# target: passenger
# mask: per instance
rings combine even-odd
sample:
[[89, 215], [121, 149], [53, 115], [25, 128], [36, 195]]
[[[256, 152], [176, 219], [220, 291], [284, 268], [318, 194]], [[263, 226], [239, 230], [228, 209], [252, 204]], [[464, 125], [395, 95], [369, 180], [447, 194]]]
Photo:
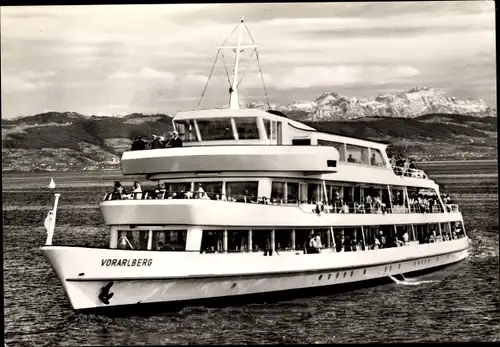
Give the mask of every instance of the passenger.
[[351, 251], [358, 251], [357, 243], [355, 238], [354, 237], [351, 241]]
[[141, 150], [140, 149], [141, 146], [140, 141], [140, 137], [136, 137], [133, 141], [131, 147], [131, 151]]
[[349, 207], [346, 202], [345, 204], [344, 202], [342, 209], [342, 213], [349, 213]]
[[142, 189], [139, 182], [138, 181], [134, 181], [133, 186], [132, 194], [134, 199], [141, 199], [142, 193]]
[[323, 247], [320, 233], [320, 232], [316, 232], [315, 241], [316, 247], [318, 250], [318, 254], [319, 252]]
[[405, 230], [402, 239], [403, 237], [403, 245], [406, 245], [407, 244], [409, 240], [409, 236], [407, 231]]
[[267, 256], [269, 253], [269, 256], [272, 256], [273, 252], [271, 244], [271, 237], [269, 234], [266, 238], [266, 247], [265, 251], [264, 256]]
[[[248, 190], [245, 190], [245, 192], [243, 197], [243, 201], [244, 203], [248, 203], [252, 202], [250, 200], [250, 196]], [[276, 200], [274, 199], [273, 199], [274, 201]]]
[[384, 237], [383, 231], [380, 230], [379, 232], [380, 244], [380, 248], [386, 248], [387, 243], [386, 240], [385, 235]]
[[337, 252], [342, 252], [345, 239], [344, 241], [344, 236], [341, 236], [339, 240], [336, 243], [335, 247]]
[[376, 235], [374, 238], [374, 242], [373, 247], [372, 249], [377, 250], [375, 249], [380, 249], [381, 247], [380, 241], [378, 237]]
[[164, 144], [165, 139], [163, 136], [159, 136], [153, 135], [153, 140], [151, 144], [151, 149], [156, 149], [165, 148], [165, 142]]
[[178, 132], [174, 130], [173, 133], [173, 137], [169, 142], [169, 147], [182, 147], [183, 145], [182, 141], [179, 136]]
[[123, 199], [123, 194], [125, 194], [125, 191], [123, 187], [119, 181], [115, 181], [114, 186], [113, 198], [118, 199]]
[[372, 213], [372, 209], [373, 201], [372, 197], [369, 195], [368, 194], [365, 198], [365, 209], [367, 212], [368, 213]]
[[197, 191], [196, 198], [200, 199], [204, 199], [206, 194], [203, 188], [201, 183], [198, 183], [197, 186], [198, 186]]
[[354, 158], [353, 158], [352, 154], [349, 154], [348, 159], [347, 157], [347, 162], [354, 163], [356, 163], [356, 159]]
[[186, 199], [192, 199], [194, 195], [193, 192], [192, 192], [189, 190], [185, 192], [182, 189], [181, 193], [184, 197]]
[[371, 159], [371, 164], [372, 166], [376, 166], [377, 165], [375, 153], [373, 153]]

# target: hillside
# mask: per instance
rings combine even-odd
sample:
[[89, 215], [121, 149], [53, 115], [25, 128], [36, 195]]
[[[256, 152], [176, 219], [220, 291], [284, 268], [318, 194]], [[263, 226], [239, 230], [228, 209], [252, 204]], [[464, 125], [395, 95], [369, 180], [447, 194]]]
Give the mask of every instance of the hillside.
[[[133, 138], [140, 135], [150, 139], [152, 134], [167, 135], [172, 129], [171, 116], [162, 114], [149, 115], [133, 114], [123, 117], [106, 117], [86, 116], [71, 112], [51, 112], [12, 120], [2, 120], [2, 161], [3, 171], [61, 171], [84, 170], [115, 170], [119, 168], [119, 159], [124, 150], [129, 149]], [[316, 122], [308, 121], [304, 122], [320, 130], [345, 135], [391, 142], [390, 150], [412, 156], [419, 160], [468, 159], [497, 159], [497, 119], [493, 117], [480, 117], [461, 115], [439, 114], [429, 114], [410, 119], [389, 117], [369, 117], [350, 120]]]

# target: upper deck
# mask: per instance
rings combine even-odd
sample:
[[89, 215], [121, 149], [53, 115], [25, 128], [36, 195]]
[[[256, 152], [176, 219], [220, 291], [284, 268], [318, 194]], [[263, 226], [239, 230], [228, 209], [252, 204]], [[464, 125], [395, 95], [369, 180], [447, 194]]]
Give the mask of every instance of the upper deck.
[[335, 174], [344, 180], [349, 177], [365, 182], [367, 178], [390, 184], [395, 180], [419, 181], [419, 185], [434, 185], [433, 181], [427, 179], [426, 175], [420, 170], [393, 171], [386, 152], [387, 144], [361, 139], [321, 132], [309, 126], [290, 119], [278, 112], [255, 109], [212, 109], [184, 112], [180, 112], [173, 118], [173, 124], [183, 142], [183, 147], [124, 152], [122, 159], [122, 174], [141, 174], [150, 175], [184, 173], [204, 173], [245, 171], [280, 172], [300, 173], [304, 175], [312, 175]]

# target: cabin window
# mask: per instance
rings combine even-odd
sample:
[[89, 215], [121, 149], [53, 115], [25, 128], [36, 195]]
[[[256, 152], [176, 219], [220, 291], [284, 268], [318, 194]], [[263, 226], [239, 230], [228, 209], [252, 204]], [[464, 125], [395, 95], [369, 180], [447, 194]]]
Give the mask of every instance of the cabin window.
[[287, 183], [287, 198], [286, 196], [287, 201], [285, 202], [290, 203], [296, 203], [298, 200], [298, 191], [299, 187], [298, 183], [288, 182]]
[[153, 230], [153, 240], [152, 244], [154, 250], [167, 251], [186, 251], [187, 230]]
[[266, 245], [269, 243], [270, 246], [271, 230], [252, 230], [252, 243], [253, 251], [255, 252], [259, 251], [263, 251], [266, 249]]
[[370, 161], [370, 165], [375, 166], [385, 166], [385, 164], [382, 156], [380, 150], [376, 149], [370, 148], [371, 156]]
[[257, 123], [257, 118], [253, 117], [238, 117], [234, 118], [234, 122], [235, 121], [239, 139], [259, 139], [259, 133]]
[[212, 119], [196, 119], [200, 133], [201, 141], [226, 140], [234, 140], [234, 137], [230, 118], [216, 118]]
[[271, 200], [274, 204], [275, 200], [278, 203], [283, 203], [285, 198], [285, 187], [286, 183], [284, 182], [274, 182], [272, 183], [271, 196]]
[[[202, 188], [206, 195], [206, 196], [212, 200], [222, 200], [222, 190], [223, 182], [198, 182], [200, 183]], [[196, 194], [199, 190], [199, 186], [197, 181], [194, 188]]]
[[336, 148], [339, 153], [339, 159], [344, 162], [346, 161], [345, 150], [344, 144], [336, 142], [317, 139], [318, 146], [330, 146]]
[[200, 250], [203, 252], [210, 253], [219, 252], [223, 252], [223, 231], [219, 230], [203, 230]]
[[308, 195], [308, 203], [314, 203], [322, 200], [322, 188], [321, 184], [314, 183], [316, 184], [307, 184]]
[[257, 202], [258, 186], [258, 181], [252, 181], [248, 182], [226, 182], [226, 193], [228, 201], [249, 202]]
[[296, 229], [295, 232], [295, 249], [298, 250], [303, 250], [308, 247], [309, 237], [311, 230], [309, 229]]
[[175, 198], [181, 196], [182, 196], [181, 192], [186, 192], [191, 191], [191, 182], [181, 182], [179, 183], [167, 183], [166, 185], [167, 193], [167, 197], [170, 198]]
[[243, 252], [248, 251], [248, 230], [229, 230], [227, 231], [228, 235], [228, 251], [231, 252]]
[[292, 230], [275, 230], [275, 249], [279, 251], [282, 250], [291, 250], [292, 248], [292, 240], [291, 238]]
[[176, 130], [177, 130], [181, 139], [185, 142], [189, 142], [198, 141], [196, 132], [194, 124], [192, 120], [186, 120], [184, 121], [175, 121]]
[[117, 248], [121, 249], [147, 250], [148, 240], [149, 234], [149, 230], [118, 230], [118, 241]]

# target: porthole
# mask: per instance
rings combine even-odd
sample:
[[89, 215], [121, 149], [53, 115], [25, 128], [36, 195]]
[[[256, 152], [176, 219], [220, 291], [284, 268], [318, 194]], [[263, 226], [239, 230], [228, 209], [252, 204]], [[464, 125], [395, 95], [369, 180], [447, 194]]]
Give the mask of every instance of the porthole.
[[352, 277], [354, 273], [354, 271], [351, 271], [350, 276]]
[[439, 261], [439, 257], [438, 256], [436, 260]]
[[366, 274], [366, 270], [365, 268], [363, 274], [365, 275]]
[[384, 272], [388, 271], [387, 270], [387, 266], [385, 266]]
[[324, 275], [320, 275], [318, 279], [321, 280], [322, 280], [323, 276]]
[[414, 261], [414, 266], [416, 266], [416, 263], [418, 262]]
[[389, 269], [389, 271], [392, 271], [392, 264]]
[[346, 277], [346, 274], [348, 273], [344, 272], [343, 277]]
[[332, 275], [330, 273], [328, 276], [329, 281], [330, 280]]
[[231, 287], [231, 289], [234, 289], [237, 285], [237, 283], [233, 283]]
[[337, 273], [336, 276], [337, 280], [339, 277], [340, 273]]
[[401, 264], [399, 264], [398, 267], [399, 270], [401, 268]]

